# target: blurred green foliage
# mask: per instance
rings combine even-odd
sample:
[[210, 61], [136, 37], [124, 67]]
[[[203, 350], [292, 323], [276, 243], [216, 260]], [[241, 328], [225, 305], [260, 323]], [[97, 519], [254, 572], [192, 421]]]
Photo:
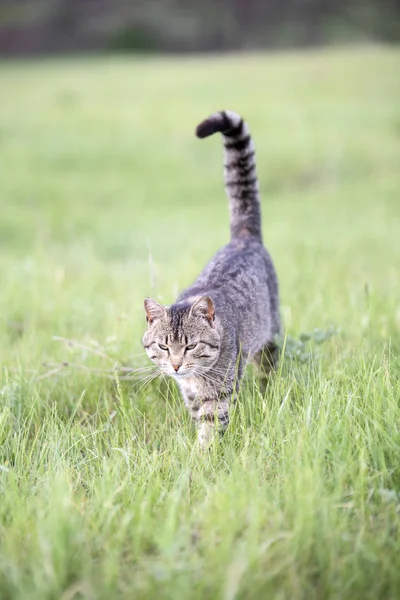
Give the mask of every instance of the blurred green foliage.
[[400, 39], [400, 6], [398, 0], [262, 0], [165, 0], [36, 0], [0, 0], [0, 52], [4, 54], [31, 54], [45, 52], [71, 52], [88, 50], [161, 51], [183, 52], [188, 51], [216, 51], [238, 49], [280, 48], [355, 41], [396, 41]]

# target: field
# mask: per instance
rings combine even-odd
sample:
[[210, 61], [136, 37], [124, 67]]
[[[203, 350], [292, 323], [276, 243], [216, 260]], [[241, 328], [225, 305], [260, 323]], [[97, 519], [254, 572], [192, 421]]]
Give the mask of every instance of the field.
[[[400, 49], [367, 47], [301, 53], [195, 58], [99, 57], [0, 63], [0, 342], [2, 367], [0, 391], [0, 600], [101, 599], [323, 600], [398, 599], [400, 589]], [[263, 200], [263, 232], [279, 275], [283, 319], [286, 327], [285, 358], [263, 397], [253, 372], [248, 370], [228, 433], [209, 453], [198, 454], [194, 429], [172, 382], [123, 379], [122, 365], [138, 369], [148, 364], [140, 342], [144, 327], [143, 298], [150, 295], [167, 304], [193, 279], [214, 251], [229, 240], [228, 210], [222, 187], [222, 139], [196, 140], [193, 129], [200, 120], [219, 108], [230, 108], [244, 114], [254, 135]]]

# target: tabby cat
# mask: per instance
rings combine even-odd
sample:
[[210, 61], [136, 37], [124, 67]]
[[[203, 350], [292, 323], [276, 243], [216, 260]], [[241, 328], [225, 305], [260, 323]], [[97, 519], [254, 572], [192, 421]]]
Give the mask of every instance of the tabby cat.
[[270, 256], [262, 242], [260, 201], [254, 146], [247, 125], [239, 115], [230, 111], [222, 111], [212, 115], [197, 127], [196, 134], [201, 139], [218, 132], [222, 133], [224, 144], [224, 165], [225, 187], [229, 200], [231, 241], [214, 256], [193, 284], [180, 295], [175, 303], [166, 307], [147, 297], [144, 302], [148, 326], [143, 338], [143, 345], [149, 357], [164, 373], [173, 377], [180, 387], [187, 409], [198, 427], [198, 442], [204, 447], [209, 445], [216, 429], [224, 430], [229, 422], [229, 404], [235, 400], [246, 361], [250, 358], [256, 361], [264, 378], [277, 364], [277, 349], [274, 340], [280, 329], [278, 286], [276, 273]]

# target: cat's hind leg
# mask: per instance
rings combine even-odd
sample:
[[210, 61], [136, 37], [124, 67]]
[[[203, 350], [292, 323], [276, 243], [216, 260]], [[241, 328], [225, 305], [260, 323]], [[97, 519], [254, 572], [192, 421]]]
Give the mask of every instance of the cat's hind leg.
[[258, 352], [254, 355], [253, 360], [258, 368], [259, 373], [261, 392], [265, 392], [267, 385], [272, 373], [276, 370], [279, 358], [279, 347], [273, 342], [269, 342]]

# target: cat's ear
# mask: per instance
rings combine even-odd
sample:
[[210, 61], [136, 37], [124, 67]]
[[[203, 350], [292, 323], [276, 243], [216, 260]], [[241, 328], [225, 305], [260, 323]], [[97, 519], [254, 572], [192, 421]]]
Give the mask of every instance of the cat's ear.
[[147, 298], [144, 301], [144, 306], [146, 313], [146, 318], [148, 323], [152, 323], [155, 318], [163, 318], [166, 314], [166, 309], [161, 305], [154, 300], [155, 299]]
[[190, 310], [189, 316], [195, 316], [206, 317], [211, 324], [215, 318], [215, 309], [214, 304], [212, 300], [209, 296], [203, 296], [196, 301], [195, 301]]

